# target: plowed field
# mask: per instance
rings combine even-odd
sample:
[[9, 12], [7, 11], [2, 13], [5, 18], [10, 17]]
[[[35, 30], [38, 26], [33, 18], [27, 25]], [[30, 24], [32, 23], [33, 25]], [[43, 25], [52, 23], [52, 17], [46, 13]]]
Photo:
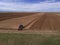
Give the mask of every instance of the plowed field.
[[[0, 18], [1, 22], [0, 20], [0, 29], [4, 29], [8, 30], [6, 29], [13, 30], [17, 30], [20, 24], [22, 24], [26, 27], [24, 29], [37, 30], [52, 30], [52, 31], [56, 30], [60, 30], [60, 17], [58, 13], [30, 13], [26, 15], [25, 13], [25, 17], [23, 13], [22, 15], [24, 16], [20, 17], [17, 15], [14, 17], [13, 15], [13, 18], [11, 14], [10, 19], [8, 19], [9, 15], [6, 19], [2, 18], [5, 20], [1, 20]], [[28, 15], [30, 16], [27, 16]], [[3, 15], [3, 17], [4, 17], [4, 16]], [[12, 17], [12, 18], [11, 19], [11, 17]]]

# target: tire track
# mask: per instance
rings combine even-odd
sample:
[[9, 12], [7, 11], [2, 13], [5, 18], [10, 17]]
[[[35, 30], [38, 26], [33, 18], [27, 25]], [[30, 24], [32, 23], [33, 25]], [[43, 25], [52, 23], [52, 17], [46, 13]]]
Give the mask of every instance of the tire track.
[[48, 16], [51, 28], [51, 30], [56, 30], [54, 31], [59, 30], [60, 30], [60, 23], [58, 17], [60, 16], [54, 15], [50, 15]]
[[[31, 28], [31, 25], [37, 21], [38, 19], [39, 21], [39, 17], [40, 17], [44, 14], [37, 13], [36, 15], [35, 13], [35, 17], [33, 14], [34, 17], [32, 18], [36, 18], [35, 19], [31, 21], [31, 22], [24, 26], [25, 27], [24, 30], [29, 29], [30, 26]], [[5, 30], [10, 30], [8, 29], [13, 30], [18, 30], [14, 28], [0, 28], [0, 29]], [[37, 14], [37, 18], [36, 16]]]
[[56, 30], [60, 30], [60, 16], [57, 16], [56, 14], [55, 18], [56, 26]]
[[40, 29], [41, 31], [43, 27], [46, 20], [46, 14], [42, 17], [42, 21], [40, 21], [41, 25], [40, 23]]
[[52, 23], [53, 23], [52, 20], [53, 20], [51, 16], [48, 16], [49, 23], [51, 28], [50, 30], [54, 30], [54, 27]]
[[48, 16], [49, 17], [46, 13], [45, 15], [45, 19], [42, 26], [41, 30], [50, 30], [51, 28], [49, 20]]
[[[40, 19], [35, 22], [30, 28], [31, 29], [41, 29], [41, 27], [43, 23], [44, 19], [44, 15], [40, 17]], [[42, 22], [42, 23], [41, 24], [41, 22]], [[38, 26], [38, 24], [39, 24], [39, 25]]]
[[[35, 30], [44, 30], [42, 31], [46, 30], [50, 31], [48, 30], [53, 31], [59, 31], [60, 29], [60, 16], [53, 14], [55, 15], [50, 14], [52, 15], [45, 13], [42, 15], [36, 14], [34, 15], [38, 15], [38, 16], [34, 18], [33, 16], [34, 19], [26, 25], [23, 27], [25, 27], [24, 30], [30, 30], [28, 29]], [[0, 29], [5, 30], [16, 30], [18, 29], [10, 28], [0, 28]]]
[[44, 14], [44, 15], [31, 26], [30, 29], [34, 29], [47, 30], [56, 30], [54, 31], [59, 30], [60, 30], [60, 19], [59, 21], [60, 17], [56, 15], [52, 15]]
[[26, 28], [24, 29], [30, 29], [31, 26], [32, 28], [32, 25], [38, 21], [44, 14], [40, 15], [39, 13], [39, 16], [26, 25], [25, 26]]
[[24, 26], [26, 28], [24, 29], [29, 29], [31, 26], [32, 25], [38, 20], [40, 19], [38, 18], [35, 19], [31, 21], [31, 22]]

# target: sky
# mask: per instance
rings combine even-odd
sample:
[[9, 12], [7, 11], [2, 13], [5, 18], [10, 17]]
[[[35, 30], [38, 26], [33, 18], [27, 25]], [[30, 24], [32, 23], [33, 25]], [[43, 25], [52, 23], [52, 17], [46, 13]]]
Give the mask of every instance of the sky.
[[0, 0], [0, 12], [60, 12], [60, 0]]

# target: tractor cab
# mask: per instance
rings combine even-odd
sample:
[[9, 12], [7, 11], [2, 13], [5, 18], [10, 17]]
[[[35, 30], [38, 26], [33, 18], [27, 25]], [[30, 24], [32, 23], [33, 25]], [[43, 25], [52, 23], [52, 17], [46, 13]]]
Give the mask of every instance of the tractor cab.
[[24, 28], [25, 27], [21, 24], [20, 26], [19, 24], [18, 30], [23, 30]]

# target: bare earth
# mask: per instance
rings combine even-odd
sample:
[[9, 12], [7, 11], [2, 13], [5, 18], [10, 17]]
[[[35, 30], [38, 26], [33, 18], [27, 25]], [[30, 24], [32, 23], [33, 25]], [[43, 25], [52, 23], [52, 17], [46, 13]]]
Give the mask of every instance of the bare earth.
[[[25, 26], [24, 31], [20, 31], [22, 32], [26, 31], [25, 32], [27, 31], [27, 33], [29, 29], [30, 30], [34, 32], [35, 31], [39, 31], [37, 32], [42, 31], [49, 31], [47, 32], [54, 31], [52, 32], [56, 31], [60, 31], [60, 15], [59, 17], [60, 14], [56, 13], [34, 13], [29, 15], [28, 13], [29, 16], [16, 17], [15, 19], [15, 17], [13, 18], [8, 19], [0, 21], [0, 32], [3, 32], [5, 31], [9, 32], [10, 31], [11, 29], [13, 33], [15, 29], [16, 31], [21, 23], [22, 24]], [[18, 15], [17, 14], [17, 16], [18, 16]], [[8, 31], [7, 30], [8, 30], [10, 30]], [[3, 30], [3, 31], [2, 31], [2, 30]]]
[[51, 15], [53, 14], [49, 15], [51, 14], [44, 14], [42, 17], [31, 26], [30, 29], [34, 29], [47, 30], [60, 30], [60, 16], [56, 15]]

